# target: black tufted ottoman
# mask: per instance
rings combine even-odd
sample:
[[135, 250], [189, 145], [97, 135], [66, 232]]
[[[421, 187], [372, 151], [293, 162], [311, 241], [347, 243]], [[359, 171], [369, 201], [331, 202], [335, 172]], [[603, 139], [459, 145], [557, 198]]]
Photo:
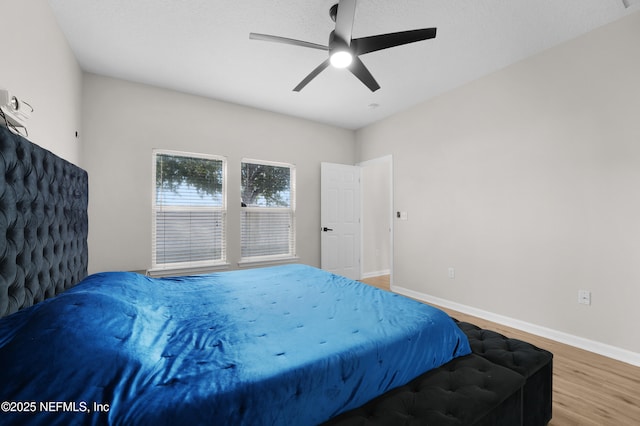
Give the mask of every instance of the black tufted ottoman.
[[465, 425], [483, 426], [496, 425], [510, 426], [522, 424], [522, 391], [525, 381], [523, 376], [509, 369], [493, 363], [478, 355], [473, 354], [457, 358], [438, 368], [423, 374], [406, 385], [392, 390], [358, 408], [345, 413], [328, 421], [324, 426], [366, 426], [430, 425], [434, 426]]
[[552, 353], [520, 340], [508, 338], [496, 332], [482, 329], [472, 324], [454, 320], [467, 336], [473, 354], [455, 359], [440, 367], [423, 374], [406, 385], [392, 390], [358, 408], [342, 414], [327, 422], [324, 426], [396, 426], [400, 425], [431, 426], [466, 425], [481, 426], [512, 426], [517, 425], [544, 426], [552, 419]]
[[523, 390], [523, 425], [528, 426], [537, 426], [546, 425], [552, 418], [552, 353], [534, 346], [526, 342], [510, 338], [493, 331], [482, 329], [472, 324], [464, 322], [457, 322], [458, 326], [463, 330], [468, 337], [472, 352], [494, 363], [510, 369], [520, 374], [526, 378], [526, 384]]

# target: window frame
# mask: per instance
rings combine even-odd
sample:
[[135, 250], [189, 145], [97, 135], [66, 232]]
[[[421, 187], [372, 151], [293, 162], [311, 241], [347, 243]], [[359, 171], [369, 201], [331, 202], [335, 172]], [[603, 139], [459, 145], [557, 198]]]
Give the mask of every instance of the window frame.
[[[228, 267], [228, 243], [227, 232], [228, 222], [227, 217], [228, 213], [227, 200], [228, 162], [226, 156], [162, 149], [152, 149], [152, 156], [152, 249], [152, 259], [151, 268], [146, 272], [150, 275], [159, 276], [178, 271], [196, 272], [221, 269]], [[176, 212], [220, 212], [222, 224], [221, 258], [213, 260], [187, 261], [157, 264], [157, 214], [160, 210]], [[159, 209], [157, 203], [156, 179], [158, 155], [163, 155], [221, 161], [222, 165], [221, 206], [176, 206], [166, 205]]]
[[[245, 206], [241, 205], [240, 210], [240, 259], [238, 263], [239, 266], [249, 266], [263, 264], [292, 262], [299, 260], [297, 253], [297, 243], [296, 190], [296, 168], [295, 164], [290, 163], [261, 160], [250, 158], [242, 158], [240, 164], [240, 174], [242, 177], [242, 167], [244, 163], [288, 168], [290, 173], [289, 188], [289, 207], [271, 207]], [[244, 215], [246, 211], [263, 212], [271, 212], [276, 213], [289, 212], [290, 216], [289, 252], [285, 254], [281, 254], [250, 256], [242, 256], [244, 239], [242, 231], [243, 227]], [[242, 193], [242, 178], [241, 177], [239, 192]]]

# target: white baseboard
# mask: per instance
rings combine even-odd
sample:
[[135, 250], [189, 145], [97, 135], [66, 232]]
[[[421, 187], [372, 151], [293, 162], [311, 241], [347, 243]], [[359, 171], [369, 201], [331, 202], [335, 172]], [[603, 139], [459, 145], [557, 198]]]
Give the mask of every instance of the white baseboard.
[[381, 276], [386, 275], [390, 275], [390, 270], [388, 269], [386, 270], [376, 271], [364, 273], [361, 274], [361, 279], [363, 279]]
[[472, 307], [411, 290], [396, 285], [392, 285], [391, 290], [397, 293], [432, 304], [436, 305], [507, 326], [559, 342], [595, 353], [630, 364], [635, 366], [640, 367], [640, 353], [633, 352], [628, 350], [566, 333], [508, 317], [496, 314]]

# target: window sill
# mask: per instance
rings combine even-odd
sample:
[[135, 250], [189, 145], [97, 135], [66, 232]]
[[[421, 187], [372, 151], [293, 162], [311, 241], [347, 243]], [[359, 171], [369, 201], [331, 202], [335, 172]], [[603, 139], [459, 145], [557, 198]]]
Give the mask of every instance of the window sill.
[[301, 259], [296, 256], [288, 256], [286, 257], [282, 257], [266, 258], [247, 260], [240, 260], [238, 263], [238, 267], [243, 268], [249, 268], [253, 267], [274, 265], [290, 263], [296, 263]]
[[194, 275], [205, 274], [228, 269], [230, 265], [229, 263], [222, 263], [224, 264], [211, 265], [207, 266], [191, 267], [178, 267], [162, 269], [150, 269], [146, 271], [146, 275], [152, 277], [164, 277], [175, 276]]

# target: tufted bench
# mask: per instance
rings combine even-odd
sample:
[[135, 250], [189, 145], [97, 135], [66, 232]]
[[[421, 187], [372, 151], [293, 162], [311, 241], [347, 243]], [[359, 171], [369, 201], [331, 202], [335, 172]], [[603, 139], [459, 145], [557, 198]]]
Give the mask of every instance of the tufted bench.
[[522, 391], [525, 381], [523, 376], [509, 369], [493, 363], [478, 355], [471, 354], [453, 360], [442, 366], [422, 375], [405, 385], [394, 389], [358, 408], [331, 419], [325, 426], [366, 426], [431, 425], [439, 426], [458, 425], [475, 425], [479, 426], [498, 425], [510, 426], [522, 424]]
[[512, 370], [524, 376], [526, 380], [526, 384], [523, 390], [523, 400], [524, 426], [530, 426], [546, 425], [552, 418], [552, 353], [520, 340], [509, 338], [496, 332], [479, 328], [475, 325], [464, 322], [457, 322], [459, 327], [463, 330], [468, 337], [472, 352], [494, 363]]
[[473, 354], [455, 359], [440, 367], [423, 374], [406, 385], [389, 391], [361, 407], [342, 414], [327, 422], [324, 426], [381, 426], [412, 425], [438, 426], [459, 425], [489, 426], [512, 425], [541, 426], [550, 422], [552, 411], [552, 354], [526, 342], [506, 337], [498, 333], [480, 328], [472, 324], [454, 320], [467, 335]]

